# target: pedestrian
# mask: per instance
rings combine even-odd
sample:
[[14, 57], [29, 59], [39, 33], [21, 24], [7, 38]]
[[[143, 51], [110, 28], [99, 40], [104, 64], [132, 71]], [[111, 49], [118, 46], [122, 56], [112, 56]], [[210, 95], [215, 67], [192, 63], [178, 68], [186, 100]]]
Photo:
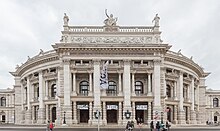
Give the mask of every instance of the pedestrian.
[[156, 126], [157, 131], [160, 131], [160, 123], [161, 122], [157, 121]]
[[153, 131], [154, 129], [154, 124], [152, 120], [150, 123], [150, 130]]
[[169, 121], [166, 121], [166, 127], [168, 131], [169, 131], [169, 130], [171, 126], [169, 123]]
[[50, 129], [50, 131], [53, 131], [54, 126], [51, 120], [49, 127]]
[[46, 131], [49, 131], [50, 125], [50, 121], [47, 121], [46, 127]]

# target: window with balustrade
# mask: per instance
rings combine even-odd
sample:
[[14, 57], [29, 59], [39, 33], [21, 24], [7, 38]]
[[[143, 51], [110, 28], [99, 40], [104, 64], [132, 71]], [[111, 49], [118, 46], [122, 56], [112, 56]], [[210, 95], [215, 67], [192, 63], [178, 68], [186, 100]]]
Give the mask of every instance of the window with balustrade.
[[115, 96], [117, 93], [117, 86], [116, 82], [112, 81], [109, 81], [108, 83], [109, 85], [107, 90], [106, 91], [107, 95], [110, 95]]
[[214, 98], [213, 101], [213, 107], [219, 107], [219, 102], [218, 98]]
[[56, 96], [57, 88], [56, 84], [53, 84], [51, 87], [51, 97], [55, 97]]
[[2, 106], [6, 106], [6, 98], [5, 97], [1, 97], [1, 101], [0, 105]]
[[136, 95], [140, 95], [143, 94], [144, 90], [143, 92], [143, 83], [140, 81], [135, 81], [135, 93]]
[[171, 98], [172, 97], [171, 94], [171, 87], [172, 86], [168, 85], [166, 87], [166, 94], [167, 98]]
[[80, 91], [79, 92], [81, 95], [88, 96], [89, 86], [89, 82], [87, 81], [84, 81], [80, 82], [80, 86], [79, 84], [80, 89], [79, 87]]

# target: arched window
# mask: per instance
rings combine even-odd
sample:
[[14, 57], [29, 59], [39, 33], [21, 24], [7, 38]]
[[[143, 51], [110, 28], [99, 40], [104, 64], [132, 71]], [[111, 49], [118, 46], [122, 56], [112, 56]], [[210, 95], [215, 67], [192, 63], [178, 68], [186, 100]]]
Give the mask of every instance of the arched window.
[[109, 85], [107, 91], [106, 90], [107, 95], [116, 95], [117, 93], [117, 86], [116, 82], [112, 81], [109, 81], [108, 83]]
[[219, 107], [219, 102], [218, 98], [214, 98], [213, 101], [213, 107]]
[[39, 98], [39, 87], [37, 87], [37, 98]]
[[51, 87], [51, 97], [55, 97], [56, 95], [56, 91], [57, 87], [56, 84], [53, 84]]
[[6, 98], [5, 97], [1, 97], [1, 106], [6, 106]]
[[138, 95], [143, 94], [143, 83], [140, 81], [136, 81], [135, 84], [135, 94]]
[[167, 85], [166, 90], [166, 94], [168, 98], [171, 98], [171, 86], [169, 85]]
[[84, 81], [80, 82], [80, 94], [86, 96], [88, 95], [89, 86], [89, 82], [87, 81]]

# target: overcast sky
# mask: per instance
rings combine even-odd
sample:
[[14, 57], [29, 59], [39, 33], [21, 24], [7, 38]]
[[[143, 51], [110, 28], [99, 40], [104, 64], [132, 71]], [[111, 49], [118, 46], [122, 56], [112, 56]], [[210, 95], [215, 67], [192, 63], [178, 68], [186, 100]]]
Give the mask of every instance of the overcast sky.
[[216, 89], [220, 89], [220, 65], [219, 67], [220, 59], [220, 0], [61, 0], [1, 0], [0, 7], [0, 53], [0, 89], [7, 88], [12, 88], [14, 84], [14, 78], [9, 73], [9, 71], [15, 71], [16, 64], [20, 65], [27, 60], [28, 56], [32, 57], [38, 54], [41, 48], [45, 51], [52, 50], [51, 45], [60, 40], [63, 21], [63, 14], [66, 12], [70, 19], [69, 24], [72, 25], [103, 25], [103, 21], [106, 17], [104, 11], [108, 8], [108, 13], [118, 17], [117, 25], [152, 25], [152, 20], [156, 13], [158, 13], [160, 17], [160, 29], [162, 32], [162, 39], [164, 43], [168, 43], [172, 46], [171, 50], [177, 52], [180, 48], [182, 54], [188, 57], [193, 56], [193, 60], [204, 68], [206, 72], [212, 72], [207, 78], [206, 84], [209, 88]]

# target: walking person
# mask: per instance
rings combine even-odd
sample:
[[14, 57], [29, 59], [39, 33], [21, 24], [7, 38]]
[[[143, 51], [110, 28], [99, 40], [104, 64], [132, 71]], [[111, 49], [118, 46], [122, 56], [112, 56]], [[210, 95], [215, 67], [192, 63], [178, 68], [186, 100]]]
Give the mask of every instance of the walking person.
[[166, 127], [168, 131], [169, 131], [169, 130], [171, 126], [167, 120], [166, 123]]
[[160, 131], [160, 123], [161, 122], [157, 121], [156, 126], [157, 131]]
[[53, 131], [54, 126], [51, 120], [49, 127], [50, 129], [50, 131]]
[[154, 131], [154, 124], [152, 120], [150, 123], [150, 131]]
[[50, 127], [50, 121], [47, 121], [46, 127], [46, 131], [49, 131]]

